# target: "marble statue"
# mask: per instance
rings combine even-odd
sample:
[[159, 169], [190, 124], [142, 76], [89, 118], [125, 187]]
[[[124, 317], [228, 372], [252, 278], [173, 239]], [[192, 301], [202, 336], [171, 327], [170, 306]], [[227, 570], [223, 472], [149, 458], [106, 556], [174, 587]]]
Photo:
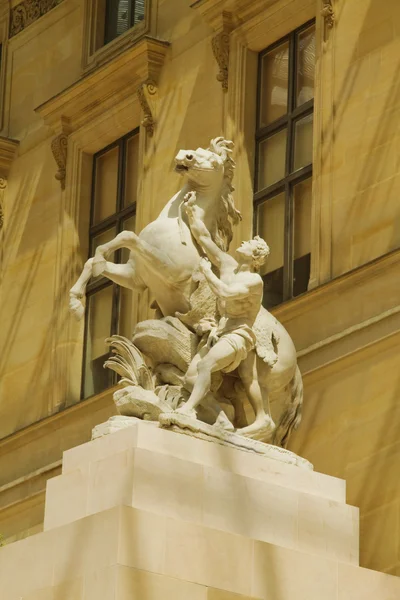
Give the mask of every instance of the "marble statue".
[[[227, 253], [232, 236], [232, 228], [242, 217], [234, 205], [232, 180], [235, 166], [231, 156], [233, 143], [222, 138], [212, 140], [208, 149], [182, 150], [175, 157], [175, 170], [184, 176], [184, 186], [168, 202], [157, 218], [138, 234], [125, 230], [110, 242], [98, 247], [94, 257], [87, 261], [80, 277], [70, 292], [70, 308], [79, 319], [83, 316], [85, 290], [90, 277], [102, 275], [127, 288], [138, 290], [149, 289], [156, 309], [156, 318], [143, 321], [136, 326], [131, 341], [118, 335], [107, 340], [115, 354], [104, 365], [120, 374], [122, 388], [113, 395], [120, 415], [127, 419], [134, 417], [159, 422], [160, 426], [264, 453], [269, 444], [285, 447], [291, 432], [300, 422], [303, 391], [293, 343], [285, 329], [262, 305], [263, 285], [258, 270], [268, 257], [269, 249], [265, 241], [258, 237], [243, 243], [236, 251], [236, 259]], [[107, 259], [118, 248], [129, 248], [130, 256], [126, 264], [115, 264]]]
[[[186, 207], [191, 233], [208, 258], [201, 258], [199, 267], [213, 293], [218, 300], [219, 323], [210, 333], [206, 344], [201, 347], [193, 359], [186, 374], [186, 380], [193, 379], [193, 387], [190, 397], [176, 412], [197, 418], [196, 408], [210, 390], [212, 373], [216, 371], [229, 372], [237, 370], [255, 414], [254, 423], [238, 431], [243, 434], [263, 439], [275, 428], [270, 414], [266, 414], [266, 408], [258, 379], [255, 348], [257, 340], [252, 328], [261, 307], [263, 294], [263, 280], [256, 272], [269, 256], [269, 249], [264, 240], [257, 236], [252, 240], [245, 242], [237, 249], [238, 261], [218, 247], [213, 240], [202, 219], [201, 214], [196, 203], [197, 197], [195, 192], [191, 192], [185, 197]], [[219, 270], [220, 279], [212, 272], [211, 263]]]

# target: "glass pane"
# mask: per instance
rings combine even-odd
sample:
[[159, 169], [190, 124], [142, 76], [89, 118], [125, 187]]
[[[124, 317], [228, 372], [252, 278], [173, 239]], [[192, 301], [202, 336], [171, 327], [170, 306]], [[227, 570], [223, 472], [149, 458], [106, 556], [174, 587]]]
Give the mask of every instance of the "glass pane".
[[[93, 256], [97, 247], [101, 245], [105, 244], [111, 241], [116, 235], [116, 231], [115, 227], [111, 227], [111, 228], [99, 234], [94, 236], [92, 239], [91, 252]], [[110, 260], [114, 260], [114, 252], [107, 258]]]
[[261, 69], [260, 110], [260, 127], [266, 126], [287, 113], [288, 89], [289, 44], [287, 41], [262, 57]]
[[287, 144], [287, 130], [285, 129], [260, 142], [259, 147], [258, 186], [258, 190], [263, 189], [280, 180], [285, 177], [286, 142]]
[[314, 84], [315, 62], [315, 25], [312, 26], [300, 33], [298, 37], [297, 48], [297, 92], [296, 105], [299, 106], [310, 100], [314, 97]]
[[136, 203], [137, 197], [138, 173], [139, 138], [139, 134], [136, 134], [127, 141], [126, 152], [126, 165], [125, 188], [124, 207], [134, 203]]
[[88, 301], [88, 320], [86, 336], [86, 348], [84, 378], [84, 396], [87, 397], [100, 392], [110, 386], [112, 381], [112, 376], [111, 371], [102, 367], [109, 355], [108, 348], [105, 343], [105, 339], [110, 336], [111, 327], [113, 292], [113, 285], [111, 285], [89, 296]]
[[313, 145], [313, 114], [304, 117], [295, 123], [295, 130], [294, 167], [294, 171], [312, 163]]
[[105, 44], [106, 44], [125, 32], [130, 28], [130, 20], [131, 4], [130, 0], [106, 0], [106, 12], [105, 35]]
[[312, 190], [312, 179], [310, 178], [294, 186], [293, 192], [294, 212], [294, 268], [293, 295], [296, 296], [308, 290], [307, 289], [310, 275], [311, 239], [311, 212]]
[[[123, 223], [123, 230], [130, 231], [135, 231], [136, 216], [132, 215], [130, 218], [126, 219]], [[128, 261], [130, 253], [130, 249], [124, 248], [122, 250], [121, 263], [125, 263]]]
[[270, 248], [270, 254], [266, 263], [263, 265], [261, 273], [263, 275], [275, 270], [283, 265], [284, 261], [284, 234], [285, 212], [285, 202], [284, 193], [281, 193], [258, 206], [257, 211], [257, 223], [258, 234], [266, 241]]
[[298, 258], [307, 254], [310, 253], [311, 245], [311, 205], [312, 183], [312, 179], [310, 178], [294, 186], [293, 190], [294, 208], [294, 257]]
[[273, 306], [282, 302], [283, 298], [283, 266], [284, 262], [285, 216], [285, 201], [284, 194], [282, 193], [277, 196], [266, 201], [258, 207], [257, 212], [258, 233], [268, 244], [270, 248], [270, 255], [265, 265], [262, 267], [261, 274], [264, 280], [264, 295], [263, 302], [264, 306], [268, 308]]
[[144, 19], [145, 9], [145, 0], [135, 0], [134, 3], [134, 15], [133, 24], [135, 24], [143, 20]]
[[117, 191], [118, 171], [118, 160], [119, 148], [115, 147], [110, 150], [96, 159], [96, 171], [94, 201], [94, 214], [93, 223], [96, 224], [116, 212]]

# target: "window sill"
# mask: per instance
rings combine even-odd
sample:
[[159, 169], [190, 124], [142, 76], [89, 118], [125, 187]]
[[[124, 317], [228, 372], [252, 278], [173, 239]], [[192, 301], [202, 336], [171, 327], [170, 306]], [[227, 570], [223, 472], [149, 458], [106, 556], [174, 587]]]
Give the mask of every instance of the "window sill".
[[83, 57], [82, 62], [82, 66], [84, 75], [103, 65], [108, 63], [126, 50], [139, 43], [145, 36], [149, 34], [149, 25], [144, 21], [140, 23], [138, 23], [127, 31], [110, 42], [91, 53], [86, 52]]

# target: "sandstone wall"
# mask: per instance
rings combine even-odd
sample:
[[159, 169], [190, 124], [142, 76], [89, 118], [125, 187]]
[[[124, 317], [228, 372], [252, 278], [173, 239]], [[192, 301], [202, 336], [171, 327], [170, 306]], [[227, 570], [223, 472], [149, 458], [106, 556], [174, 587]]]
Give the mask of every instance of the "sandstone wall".
[[[315, 174], [323, 216], [318, 222], [320, 262], [327, 265], [319, 280], [320, 286], [274, 311], [291, 333], [296, 344], [305, 381], [304, 420], [290, 447], [313, 462], [317, 470], [348, 480], [348, 503], [361, 506], [361, 565], [399, 574], [400, 478], [398, 433], [400, 429], [398, 360], [400, 239], [399, 202], [400, 6], [397, 0], [336, 0], [334, 28], [325, 40], [319, 2], [293, 0], [291, 4], [304, 5], [304, 20], [316, 14], [324, 86], [315, 103], [315, 113], [321, 112], [322, 127], [315, 130], [314, 143], [320, 162]], [[49, 146], [54, 136], [34, 109], [80, 79], [83, 8], [81, 0], [66, 0], [8, 42], [3, 135], [20, 140], [19, 153], [11, 168], [5, 202], [0, 320], [0, 531], [10, 540], [40, 529], [43, 516], [43, 492], [46, 479], [58, 473], [62, 451], [89, 439], [91, 428], [114, 412], [110, 391], [79, 404], [82, 324], [68, 330], [67, 290], [86, 257], [85, 234], [88, 222], [90, 191], [86, 190], [80, 202], [79, 232], [71, 215], [63, 213], [60, 184], [55, 179], [56, 165]], [[160, 78], [156, 111], [156, 130], [147, 161], [150, 169], [145, 196], [138, 203], [139, 229], [158, 213], [168, 198], [179, 189], [180, 179], [172, 171], [172, 160], [177, 148], [206, 145], [211, 137], [233, 131], [243, 166], [237, 199], [244, 213], [243, 226], [235, 233], [237, 241], [248, 235], [252, 216], [251, 197], [242, 191], [252, 189], [253, 142], [247, 124], [228, 124], [227, 100], [216, 77], [218, 69], [211, 50], [212, 27], [183, 0], [158, 0], [157, 7], [157, 36], [171, 43]], [[251, 124], [255, 80], [254, 51], [246, 62], [250, 84], [243, 95], [250, 98], [247, 110]], [[266, 47], [286, 32], [272, 20]], [[73, 244], [60, 259], [64, 236], [72, 232]], [[290, 10], [290, 0], [275, 2], [277, 14], [281, 5]], [[60, 366], [69, 363], [68, 377]], [[67, 270], [76, 261], [72, 274]]]

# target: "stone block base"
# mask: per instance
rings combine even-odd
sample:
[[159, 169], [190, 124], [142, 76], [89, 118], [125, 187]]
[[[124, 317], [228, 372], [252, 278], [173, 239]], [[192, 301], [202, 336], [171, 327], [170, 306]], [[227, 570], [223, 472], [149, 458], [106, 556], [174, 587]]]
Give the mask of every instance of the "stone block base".
[[357, 510], [344, 504], [344, 482], [314, 472], [201, 440], [193, 439], [142, 422], [64, 453], [63, 475], [49, 481], [44, 532], [0, 548], [0, 587], [2, 600], [185, 600], [242, 600], [276, 598], [280, 600], [394, 600], [400, 598], [400, 579], [360, 568], [357, 564], [358, 542]]

